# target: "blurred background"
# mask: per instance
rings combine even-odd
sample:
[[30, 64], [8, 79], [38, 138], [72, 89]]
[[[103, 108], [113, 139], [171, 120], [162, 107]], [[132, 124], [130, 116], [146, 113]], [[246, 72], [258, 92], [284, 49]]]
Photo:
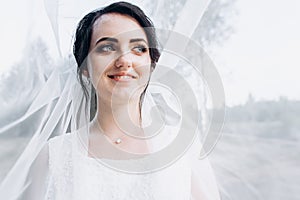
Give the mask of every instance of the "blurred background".
[[[222, 79], [226, 98], [225, 106], [226, 115], [221, 138], [209, 156], [216, 173], [216, 177], [221, 189], [222, 199], [252, 199], [293, 200], [300, 199], [300, 124], [300, 82], [298, 77], [300, 73], [300, 60], [298, 55], [300, 51], [300, 1], [296, 0], [281, 1], [277, 0], [212, 0], [208, 6], [199, 24], [195, 27], [191, 38], [204, 48], [215, 64]], [[22, 1], [12, 0], [1, 2], [0, 13], [0, 22], [2, 26], [0, 34], [1, 49], [0, 72], [0, 129], [23, 115], [34, 97], [41, 88], [50, 73], [54, 63], [63, 62], [72, 53], [72, 41], [76, 24], [81, 17], [89, 11], [115, 1], [52, 0], [26, 0]], [[143, 1], [136, 0], [131, 2], [140, 6], [151, 18], [158, 28], [171, 29], [182, 16], [188, 2], [193, 2], [195, 8], [201, 4], [201, 0], [159, 0]], [[22, 137], [22, 134], [9, 132], [0, 136], [0, 180], [2, 179], [24, 149], [29, 137]], [[187, 16], [186, 20], [194, 20], [195, 16]], [[16, 135], [13, 139], [9, 139], [11, 135]], [[207, 114], [211, 111], [207, 108]]]

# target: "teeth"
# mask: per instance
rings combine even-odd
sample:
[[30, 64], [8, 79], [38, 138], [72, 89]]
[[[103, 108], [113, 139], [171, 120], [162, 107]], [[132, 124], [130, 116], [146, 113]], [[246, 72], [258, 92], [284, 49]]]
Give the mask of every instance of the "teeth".
[[125, 75], [126, 76], [114, 76], [114, 78], [119, 79], [131, 79], [133, 77], [129, 76]]

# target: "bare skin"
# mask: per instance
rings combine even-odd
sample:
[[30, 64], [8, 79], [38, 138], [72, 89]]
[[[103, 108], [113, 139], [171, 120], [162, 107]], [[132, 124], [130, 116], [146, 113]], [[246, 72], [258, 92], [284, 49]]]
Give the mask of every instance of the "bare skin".
[[[140, 95], [144, 89], [149, 79], [151, 71], [150, 64], [151, 62], [146, 34], [140, 26], [134, 19], [124, 15], [111, 13], [104, 15], [97, 19], [94, 25], [89, 54], [88, 59], [88, 71], [86, 73], [91, 79], [97, 94], [97, 113], [90, 125], [89, 152], [94, 155], [102, 157], [115, 157], [121, 153], [118, 151], [112, 151], [114, 146], [124, 151], [138, 154], [150, 152], [146, 141], [132, 137], [129, 135], [139, 136], [143, 136], [143, 130], [140, 124], [139, 101]], [[114, 143], [117, 138], [121, 138], [122, 142], [119, 144]]]

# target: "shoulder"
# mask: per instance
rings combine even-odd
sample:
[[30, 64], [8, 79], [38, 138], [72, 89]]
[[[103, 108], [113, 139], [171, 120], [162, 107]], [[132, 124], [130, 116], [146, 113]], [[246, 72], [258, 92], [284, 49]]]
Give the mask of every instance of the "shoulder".
[[65, 194], [68, 190], [69, 186], [73, 185], [72, 184], [72, 176], [73, 178], [72, 170], [73, 166], [72, 151], [72, 136], [75, 134], [69, 133], [58, 136], [56, 136], [52, 138], [48, 141], [49, 161], [49, 171], [51, 179], [50, 178], [53, 189], [49, 192], [54, 192], [55, 196], [58, 194]]
[[73, 133], [66, 133], [68, 134], [64, 134], [62, 135], [56, 136], [52, 138], [48, 141], [49, 150], [53, 148], [62, 147], [66, 145], [71, 143], [71, 140]]
[[65, 155], [65, 153], [69, 153], [71, 151], [72, 143], [72, 138], [74, 134], [72, 133], [69, 133], [57, 136], [56, 136], [52, 138], [48, 141], [48, 145], [49, 157], [58, 155], [62, 155], [63, 151]]
[[48, 141], [49, 162], [49, 164], [50, 168], [51, 168], [58, 163], [61, 163], [62, 161], [66, 161], [70, 155], [72, 151], [72, 133], [68, 133], [58, 136], [56, 136], [52, 138]]
[[65, 134], [60, 135], [56, 136], [55, 136], [49, 139], [48, 143], [53, 143], [63, 140], [70, 139], [74, 133], [67, 133]]

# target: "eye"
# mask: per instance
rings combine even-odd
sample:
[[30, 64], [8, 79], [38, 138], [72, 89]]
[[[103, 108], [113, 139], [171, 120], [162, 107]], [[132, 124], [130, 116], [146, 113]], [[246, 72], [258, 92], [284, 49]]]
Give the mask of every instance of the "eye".
[[101, 46], [97, 47], [97, 51], [101, 53], [104, 52], [108, 52], [115, 51], [116, 50], [113, 44], [102, 44], [104, 45], [99, 45]]
[[134, 51], [137, 53], [140, 53], [138, 54], [144, 53], [148, 51], [148, 48], [146, 46], [142, 45], [138, 45], [134, 47], [133, 50]]

